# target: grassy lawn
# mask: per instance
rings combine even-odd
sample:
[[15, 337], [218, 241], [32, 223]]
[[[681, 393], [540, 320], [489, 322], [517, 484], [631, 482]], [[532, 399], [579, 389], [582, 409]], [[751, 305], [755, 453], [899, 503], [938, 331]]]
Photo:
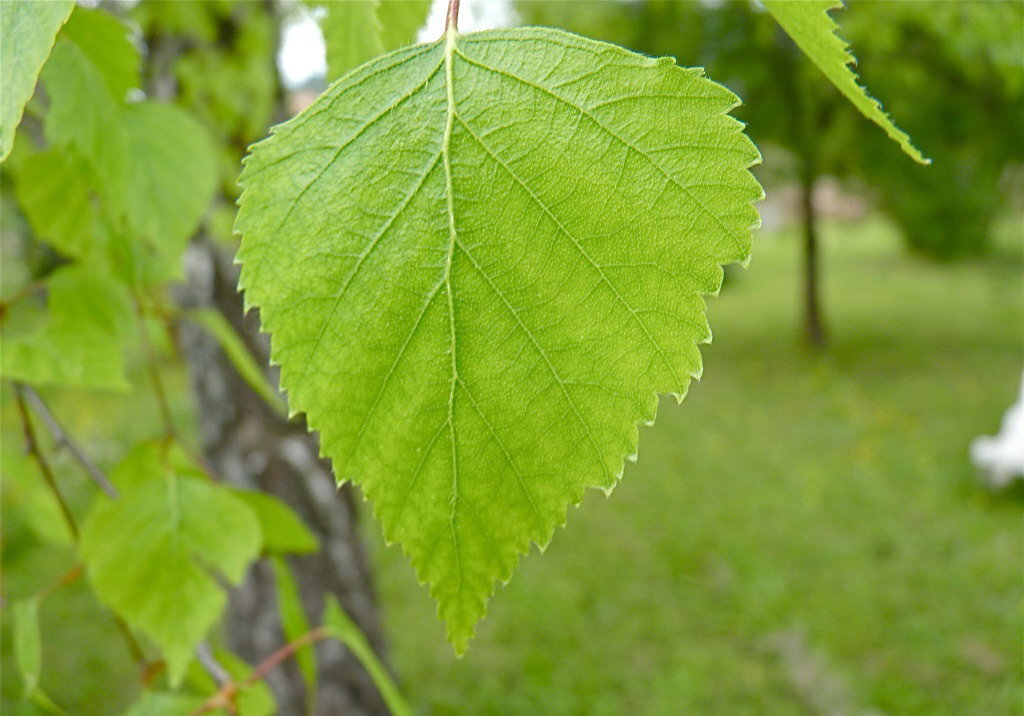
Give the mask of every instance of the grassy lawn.
[[396, 547], [377, 547], [380, 586], [394, 661], [410, 699], [425, 711], [444, 713], [858, 713], [863, 712], [1012, 714], [1021, 711], [1022, 489], [995, 496], [980, 488], [968, 459], [968, 443], [977, 434], [993, 432], [1020, 386], [1024, 308], [1019, 247], [999, 260], [942, 267], [907, 257], [885, 223], [828, 226], [824, 236], [825, 308], [833, 344], [820, 356], [803, 348], [799, 338], [798, 241], [791, 233], [757, 237], [751, 268], [731, 273], [728, 288], [709, 306], [716, 342], [705, 351], [706, 373], [680, 407], [663, 400], [657, 425], [641, 432], [641, 452], [610, 500], [592, 491], [542, 557], [534, 551], [497, 596], [466, 657], [454, 659], [429, 599]]

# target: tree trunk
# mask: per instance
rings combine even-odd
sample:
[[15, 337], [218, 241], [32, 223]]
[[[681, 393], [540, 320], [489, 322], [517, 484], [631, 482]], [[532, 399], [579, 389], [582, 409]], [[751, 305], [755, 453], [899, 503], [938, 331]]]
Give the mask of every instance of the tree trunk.
[[[201, 329], [184, 323], [178, 337], [191, 373], [204, 452], [214, 470], [225, 482], [244, 488], [258, 489], [281, 498], [294, 509], [317, 536], [321, 549], [316, 554], [289, 558], [310, 624], [320, 624], [325, 595], [334, 594], [379, 654], [382, 650], [382, 637], [370, 572], [357, 529], [357, 507], [350, 487], [337, 488], [328, 463], [318, 457], [318, 442], [301, 420], [288, 421], [268, 408], [240, 377], [214, 341]], [[258, 331], [259, 321], [255, 311], [243, 317], [241, 298], [236, 289], [237, 269], [224, 251], [201, 239], [192, 244], [185, 259], [189, 283], [181, 302], [194, 308], [214, 308], [226, 316], [264, 366], [268, 364], [269, 340]], [[228, 647], [252, 664], [258, 663], [286, 641], [280, 623], [273, 572], [265, 559], [256, 563], [241, 586], [231, 590], [226, 619]], [[318, 682], [314, 711], [319, 714], [387, 714], [387, 710], [365, 670], [354, 656], [337, 641], [327, 639], [316, 644]], [[301, 714], [313, 711], [303, 679], [293, 659], [288, 661], [266, 678], [276, 697], [280, 714]]]
[[802, 173], [800, 184], [804, 247], [804, 296], [805, 336], [812, 346], [819, 347], [826, 345], [826, 334], [822, 318], [819, 277], [817, 218], [813, 200], [815, 181], [814, 173], [810, 170]]

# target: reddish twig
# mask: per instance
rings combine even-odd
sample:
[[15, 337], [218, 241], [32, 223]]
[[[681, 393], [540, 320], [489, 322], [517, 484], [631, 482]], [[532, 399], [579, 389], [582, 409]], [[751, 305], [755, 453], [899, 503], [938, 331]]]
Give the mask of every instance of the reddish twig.
[[83, 565], [77, 564], [72, 567], [63, 575], [59, 579], [43, 589], [37, 595], [37, 599], [40, 603], [59, 589], [75, 582], [83, 573]]
[[263, 679], [283, 662], [294, 655], [300, 648], [331, 636], [323, 627], [318, 627], [311, 630], [294, 640], [282, 646], [257, 665], [249, 676], [240, 682], [230, 681], [222, 684], [219, 690], [203, 703], [201, 707], [191, 714], [195, 716], [219, 709], [225, 708], [235, 712], [235, 699], [239, 691], [249, 688]]

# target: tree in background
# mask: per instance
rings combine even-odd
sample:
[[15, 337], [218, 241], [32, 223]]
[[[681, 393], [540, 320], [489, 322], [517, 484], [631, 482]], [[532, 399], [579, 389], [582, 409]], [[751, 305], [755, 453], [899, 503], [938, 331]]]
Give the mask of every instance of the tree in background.
[[862, 123], [855, 123], [847, 140], [851, 174], [859, 178], [878, 199], [879, 206], [898, 225], [911, 250], [942, 261], [983, 254], [990, 245], [994, 227], [1009, 201], [1004, 180], [1014, 174], [1018, 193], [1024, 157], [1024, 5], [1012, 2], [923, 4], [898, 2], [894, 6], [853, 2], [844, 25], [858, 47], [864, 81], [887, 100], [887, 107], [936, 161], [926, 170], [898, 160]]

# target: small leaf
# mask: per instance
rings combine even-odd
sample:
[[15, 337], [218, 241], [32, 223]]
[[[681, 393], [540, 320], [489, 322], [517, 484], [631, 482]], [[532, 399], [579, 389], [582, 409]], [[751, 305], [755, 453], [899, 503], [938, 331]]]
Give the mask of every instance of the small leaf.
[[266, 493], [250, 490], [234, 489], [233, 493], [250, 507], [260, 524], [263, 538], [263, 550], [268, 553], [279, 554], [291, 553], [296, 554], [315, 552], [320, 547], [315, 537], [289, 506], [279, 499]]
[[129, 160], [126, 169], [126, 190], [122, 199], [124, 212], [129, 224], [138, 236], [148, 241], [164, 254], [177, 261], [213, 196], [217, 174], [215, 149], [206, 129], [185, 110], [172, 105], [147, 101], [128, 106], [122, 111]]
[[188, 311], [184, 316], [204, 327], [218, 343], [225, 355], [248, 385], [276, 412], [284, 413], [284, 405], [281, 397], [270, 385], [264, 372], [256, 362], [243, 341], [221, 312], [211, 309]]
[[120, 282], [90, 267], [71, 265], [57, 270], [47, 279], [48, 299], [45, 317], [36, 330], [4, 337], [2, 348], [2, 365], [5, 376], [37, 385], [59, 385], [116, 390], [128, 388], [124, 373], [123, 347], [131, 333], [131, 307], [126, 289]]
[[332, 82], [359, 65], [384, 52], [382, 36], [382, 26], [376, 10], [380, 0], [363, 0], [356, 2], [327, 2], [326, 12], [320, 24], [324, 37], [327, 53], [327, 81]]
[[15, 660], [24, 685], [24, 691], [26, 698], [38, 690], [41, 668], [41, 640], [39, 620], [39, 601], [34, 598], [17, 600], [12, 606], [14, 618], [14, 642]]
[[238, 584], [259, 552], [261, 539], [259, 523], [248, 506], [226, 488], [177, 471], [161, 445], [143, 443], [127, 459], [133, 470], [142, 473], [133, 475], [131, 485], [119, 480], [123, 492], [117, 500], [98, 499], [82, 526], [81, 553], [90, 579], [99, 599], [160, 646], [165, 655], [172, 684], [179, 684], [198, 644], [221, 615], [227, 595], [209, 571], [215, 568], [229, 583]]
[[377, 13], [382, 29], [381, 39], [384, 51], [395, 50], [415, 42], [419, 30], [425, 25], [431, 5], [431, 0], [382, 0], [378, 6]]
[[357, 2], [327, 2], [320, 23], [327, 51], [327, 81], [332, 82], [359, 65], [381, 54], [414, 43], [418, 30], [425, 24], [431, 0], [362, 0]]
[[[302, 604], [298, 586], [286, 559], [276, 554], [270, 561], [275, 575], [276, 593], [283, 632], [288, 643], [294, 641], [311, 630]], [[315, 654], [312, 643], [299, 649], [294, 657], [306, 683], [308, 695], [316, 694], [316, 684], [317, 676]]]
[[249, 306], [258, 306], [292, 411], [305, 412], [340, 480], [353, 479], [373, 502], [388, 541], [399, 541], [436, 600], [454, 646], [462, 652], [498, 581], [505, 582], [532, 542], [544, 547], [589, 486], [611, 491], [638, 442], [637, 423], [654, 421], [659, 391], [682, 395], [702, 367], [697, 344], [710, 339], [702, 295], [718, 292], [724, 263], [747, 260], [761, 188], [746, 169], [760, 157], [729, 112], [736, 96], [694, 70], [552, 29], [526, 28], [479, 33], [396, 51], [352, 71], [252, 151], [244, 166], [239, 216], [241, 285]]
[[0, 162], [7, 157], [12, 147], [15, 130], [20, 121], [26, 104], [33, 94], [38, 76], [53, 46], [56, 34], [74, 8], [74, 0], [52, 0], [48, 2], [38, 2], [31, 0], [4, 0], [0, 5], [0, 65], [3, 69], [0, 84]]
[[112, 97], [119, 102], [124, 101], [129, 90], [141, 87], [140, 69], [141, 58], [138, 50], [129, 37], [130, 31], [127, 25], [112, 13], [101, 10], [90, 10], [79, 4], [62, 30], [61, 35], [73, 41], [97, 69], [102, 77]]
[[170, 104], [147, 101], [126, 105], [112, 98], [101, 73], [82, 49], [68, 38], [60, 39], [41, 75], [52, 102], [44, 123], [48, 141], [60, 148], [72, 148], [88, 161], [96, 177], [98, 193], [104, 198], [108, 215], [125, 219], [133, 239], [144, 243], [165, 259], [167, 278], [181, 275], [180, 256], [213, 196], [217, 178], [216, 152], [207, 130], [185, 110]]
[[930, 163], [911, 142], [909, 136], [895, 125], [876, 100], [868, 95], [866, 91], [857, 81], [857, 76], [851, 67], [856, 63], [848, 44], [836, 34], [837, 25], [827, 13], [831, 9], [844, 7], [842, 0], [763, 0], [765, 7], [806, 55], [864, 116], [882, 128], [890, 138], [897, 142], [905, 153], [919, 163], [926, 165]]
[[16, 180], [15, 191], [24, 214], [36, 237], [48, 243], [65, 256], [71, 258], [84, 258], [101, 251], [104, 236], [90, 186], [90, 171], [85, 161], [72, 152], [52, 150], [35, 152], [24, 157], [13, 167]]
[[67, 39], [59, 39], [40, 76], [51, 102], [45, 120], [45, 134], [51, 144], [59, 148], [73, 147], [89, 162], [98, 180], [100, 193], [115, 207], [126, 189], [125, 176], [129, 156], [119, 105], [111, 95], [101, 74], [78, 45]]

